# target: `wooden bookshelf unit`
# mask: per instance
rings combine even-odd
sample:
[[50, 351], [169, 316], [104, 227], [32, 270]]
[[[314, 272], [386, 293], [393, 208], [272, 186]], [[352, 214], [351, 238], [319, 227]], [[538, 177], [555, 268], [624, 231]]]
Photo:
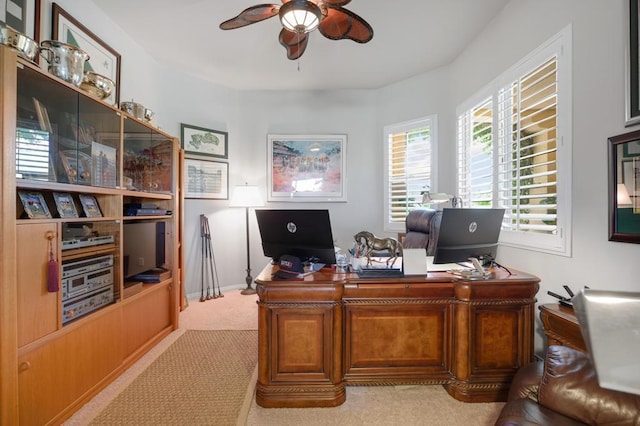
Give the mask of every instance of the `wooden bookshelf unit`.
[[[2, 193], [0, 284], [0, 425], [34, 424], [60, 424], [100, 391], [164, 337], [177, 328], [180, 303], [180, 209], [178, 179], [179, 144], [176, 138], [61, 80], [32, 63], [21, 58], [11, 49], [0, 46], [0, 123], [2, 150], [0, 184]], [[126, 270], [159, 260], [127, 250], [128, 223], [162, 224], [163, 236], [153, 249], [162, 254], [163, 265], [169, 272], [157, 283], [139, 286], [131, 290], [125, 287]], [[125, 215], [124, 206], [133, 203], [158, 206], [163, 215], [139, 217]], [[147, 270], [161, 265], [149, 264]]]

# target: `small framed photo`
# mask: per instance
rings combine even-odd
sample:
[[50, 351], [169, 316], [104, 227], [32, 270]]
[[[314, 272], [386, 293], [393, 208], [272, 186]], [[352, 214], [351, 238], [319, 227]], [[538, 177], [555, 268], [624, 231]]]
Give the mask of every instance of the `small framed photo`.
[[19, 197], [23, 205], [25, 212], [30, 219], [49, 219], [52, 217], [42, 193], [31, 191], [18, 191]]
[[96, 199], [93, 195], [84, 194], [80, 194], [79, 198], [83, 208], [84, 213], [86, 217], [103, 217], [98, 203]]
[[187, 155], [191, 154], [195, 155], [215, 157], [224, 159], [228, 158], [228, 133], [220, 131], [189, 125], [181, 123], [181, 141], [182, 147]]
[[78, 215], [72, 195], [68, 193], [62, 193], [54, 192], [53, 195], [57, 209], [59, 217], [62, 218], [77, 218]]
[[91, 183], [91, 157], [84, 153], [72, 150], [59, 151], [61, 161], [66, 174], [67, 181], [70, 183], [87, 184]]

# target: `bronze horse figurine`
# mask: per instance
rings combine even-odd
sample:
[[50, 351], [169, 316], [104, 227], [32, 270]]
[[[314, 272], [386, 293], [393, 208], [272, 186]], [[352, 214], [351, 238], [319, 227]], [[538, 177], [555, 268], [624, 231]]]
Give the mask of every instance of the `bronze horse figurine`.
[[354, 236], [358, 249], [362, 257], [367, 257], [367, 266], [371, 265], [371, 256], [373, 252], [387, 250], [390, 255], [386, 262], [387, 267], [392, 267], [399, 256], [402, 256], [402, 246], [395, 238], [387, 238], [381, 239], [376, 237], [373, 233], [366, 231], [361, 231]]

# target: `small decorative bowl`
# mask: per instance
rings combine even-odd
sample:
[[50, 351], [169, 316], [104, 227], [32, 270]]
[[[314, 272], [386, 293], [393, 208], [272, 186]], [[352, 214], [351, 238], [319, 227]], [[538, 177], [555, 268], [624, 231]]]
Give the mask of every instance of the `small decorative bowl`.
[[115, 89], [115, 83], [111, 79], [96, 73], [89, 71], [85, 71], [82, 83], [80, 84], [80, 88], [100, 99], [104, 99], [110, 96]]

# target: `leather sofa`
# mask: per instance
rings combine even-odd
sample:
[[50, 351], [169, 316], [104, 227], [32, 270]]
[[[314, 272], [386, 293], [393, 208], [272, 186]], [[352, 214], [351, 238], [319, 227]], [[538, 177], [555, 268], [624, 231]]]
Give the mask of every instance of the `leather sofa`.
[[499, 426], [530, 425], [551, 425], [555, 426], [576, 425], [640, 425], [640, 396], [601, 388], [598, 384], [596, 374], [588, 354], [565, 346], [548, 346], [544, 362], [535, 362], [523, 367], [516, 373], [510, 389], [508, 400], [495, 424]]
[[401, 241], [403, 248], [425, 248], [428, 256], [433, 256], [435, 252], [436, 244], [442, 216], [442, 211], [421, 208], [412, 210], [406, 217], [405, 222], [406, 234]]

